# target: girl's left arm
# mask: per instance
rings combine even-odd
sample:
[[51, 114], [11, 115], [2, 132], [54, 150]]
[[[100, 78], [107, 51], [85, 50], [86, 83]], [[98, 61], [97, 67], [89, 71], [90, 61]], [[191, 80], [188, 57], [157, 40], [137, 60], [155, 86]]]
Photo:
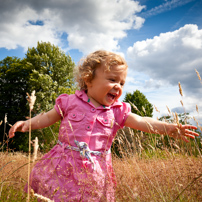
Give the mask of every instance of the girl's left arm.
[[190, 125], [175, 124], [163, 122], [149, 117], [142, 117], [137, 115], [133, 113], [131, 113], [126, 120], [125, 125], [125, 126], [138, 130], [150, 133], [162, 134], [163, 135], [168, 135], [174, 138], [176, 138], [184, 140], [186, 142], [190, 142], [185, 138], [188, 137], [189, 137], [193, 139], [196, 137], [194, 136], [199, 136], [199, 134], [193, 131], [189, 130], [190, 129], [197, 129], [197, 127]]

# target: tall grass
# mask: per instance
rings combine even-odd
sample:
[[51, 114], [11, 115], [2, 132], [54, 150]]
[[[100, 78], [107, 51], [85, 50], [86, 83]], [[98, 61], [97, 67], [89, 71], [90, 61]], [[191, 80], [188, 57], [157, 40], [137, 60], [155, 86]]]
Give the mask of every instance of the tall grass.
[[[200, 136], [194, 140], [191, 140], [188, 144], [183, 142], [180, 140], [175, 140], [167, 136], [156, 135], [143, 133], [129, 128], [125, 128], [117, 133], [117, 135], [112, 146], [113, 165], [117, 181], [116, 190], [116, 202], [125, 201], [129, 202], [136, 201], [147, 202], [154, 201], [158, 202], [183, 201], [198, 202], [202, 201], [202, 137]], [[38, 196], [36, 194], [28, 195], [23, 191], [25, 184], [30, 180], [27, 176], [27, 169], [29, 175], [29, 170], [34, 166], [35, 162], [31, 160], [30, 151], [29, 154], [19, 153], [9, 153], [8, 150], [0, 153], [0, 201], [30, 201], [32, 202], [37, 201], [37, 198], [41, 198], [41, 200], [48, 201], [49, 199]], [[168, 107], [168, 113], [173, 118], [169, 120], [179, 124], [179, 117], [175, 114], [170, 112]], [[194, 117], [196, 123], [201, 130], [200, 122]], [[183, 95], [181, 85], [179, 84], [179, 91], [182, 97]], [[40, 159], [41, 153], [34, 157], [36, 161]], [[200, 77], [199, 73], [196, 71], [199, 79]], [[198, 111], [198, 107], [196, 107], [197, 113]], [[30, 133], [30, 141], [31, 139], [31, 131]], [[181, 101], [183, 107], [183, 102]]]

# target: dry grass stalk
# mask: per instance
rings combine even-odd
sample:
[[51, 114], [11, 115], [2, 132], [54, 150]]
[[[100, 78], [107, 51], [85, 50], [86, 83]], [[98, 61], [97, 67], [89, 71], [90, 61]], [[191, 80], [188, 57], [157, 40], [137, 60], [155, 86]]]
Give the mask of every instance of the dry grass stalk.
[[156, 106], [154, 104], [154, 107], [157, 113], [158, 111], [160, 114], [160, 112]]
[[198, 107], [196, 103], [196, 111], [199, 113]]
[[129, 100], [129, 102], [132, 106], [133, 108], [139, 112], [140, 112], [136, 106], [131, 102]]
[[64, 119], [63, 115], [62, 110], [61, 110], [59, 105], [57, 105], [60, 112], [60, 114]]
[[167, 109], [169, 113], [170, 115], [171, 113], [171, 112], [168, 106], [166, 104]]
[[4, 121], [4, 123], [7, 123], [7, 114], [5, 114]]
[[144, 107], [142, 105], [142, 108], [145, 114], [146, 114], [146, 111]]
[[33, 192], [35, 191], [32, 189], [31, 190], [31, 196], [35, 196], [41, 200], [45, 202], [54, 202], [54, 200], [52, 200], [39, 194]]
[[[5, 114], [4, 121], [4, 128], [3, 139], [3, 143], [4, 145], [4, 141], [6, 136], [6, 128], [7, 118], [7, 114]], [[2, 152], [4, 148], [5, 147], [2, 147]]]
[[112, 128], [114, 124], [114, 119], [116, 118], [113, 118], [111, 122], [111, 126], [110, 127]]
[[199, 121], [193, 116], [193, 118], [196, 123], [198, 128], [202, 131], [202, 127], [199, 125]]
[[34, 149], [32, 161], [33, 161], [34, 163], [37, 158], [37, 154], [39, 146], [38, 143], [38, 137], [36, 137], [35, 140], [32, 141], [34, 142], [33, 145]]
[[180, 82], [178, 82], [179, 90], [181, 96], [183, 96], [182, 88]]
[[177, 112], [175, 112], [175, 119], [178, 126], [179, 127], [180, 127], [179, 118]]
[[[190, 157], [175, 157], [176, 158], [169, 156], [165, 159], [150, 159], [149, 161], [142, 158], [140, 159], [136, 157], [129, 159], [114, 159], [113, 164], [117, 179], [117, 188], [116, 195], [117, 201], [129, 201], [127, 202], [138, 201], [146, 202], [155, 201], [174, 201], [181, 192], [183, 200], [176, 200], [179, 201], [201, 201], [202, 197], [201, 192], [201, 187], [202, 183], [199, 177], [201, 176], [202, 169], [201, 167], [202, 159], [197, 159]], [[133, 191], [133, 194], [128, 192], [126, 185]], [[190, 186], [182, 193], [183, 190], [191, 183], [194, 186]], [[196, 179], [198, 176], [198, 180], [194, 180], [194, 184], [192, 183], [192, 179]]]
[[181, 99], [180, 102], [183, 107], [184, 107], [183, 101]]
[[29, 107], [32, 112], [33, 108], [33, 107], [36, 100], [35, 91], [35, 89], [31, 94], [31, 96], [27, 93], [28, 98], [27, 99], [29, 103]]
[[150, 123], [146, 121], [146, 123], [150, 132], [151, 133], [155, 132], [154, 128], [153, 127]]
[[30, 112], [29, 115], [30, 113], [29, 128], [29, 151], [28, 166], [28, 196], [27, 201], [29, 202], [30, 196], [30, 183], [29, 185], [30, 181], [29, 183], [30, 172], [30, 168], [31, 154], [31, 112], [33, 109], [34, 104], [36, 100], [35, 92], [34, 90], [31, 94], [31, 97], [27, 92], [28, 99], [27, 99], [29, 103]]
[[194, 121], [196, 122], [197, 126], [199, 125], [197, 119], [193, 116]]
[[199, 80], [200, 80], [201, 84], [202, 82], [199, 72], [195, 69], [197, 75]]

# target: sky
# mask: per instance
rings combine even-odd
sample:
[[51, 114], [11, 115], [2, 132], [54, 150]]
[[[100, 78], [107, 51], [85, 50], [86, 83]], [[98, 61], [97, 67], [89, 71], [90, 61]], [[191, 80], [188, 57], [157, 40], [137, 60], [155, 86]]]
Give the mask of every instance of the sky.
[[[167, 108], [174, 112], [181, 113], [186, 112], [197, 119], [202, 121], [202, 116], [200, 112], [202, 109], [202, 84], [198, 78], [195, 69], [202, 75], [202, 0], [141, 0], [137, 1], [129, 0], [59, 0], [55, 1], [51, 0], [0, 0], [0, 61], [9, 56], [15, 56], [21, 58], [25, 57], [28, 47], [36, 47], [38, 41], [49, 42], [60, 47], [65, 53], [70, 55], [76, 64], [81, 57], [85, 56], [91, 52], [99, 49], [103, 49], [121, 54], [126, 60], [128, 64], [128, 75], [121, 100], [123, 100], [126, 93], [132, 93], [137, 90], [143, 93], [151, 104], [153, 104], [159, 111], [154, 110], [154, 117], [160, 117], [168, 114]], [[178, 85], [179, 81], [182, 88], [183, 96], [180, 95]], [[199, 113], [195, 110], [197, 104]], [[180, 100], [183, 104], [182, 108]]]

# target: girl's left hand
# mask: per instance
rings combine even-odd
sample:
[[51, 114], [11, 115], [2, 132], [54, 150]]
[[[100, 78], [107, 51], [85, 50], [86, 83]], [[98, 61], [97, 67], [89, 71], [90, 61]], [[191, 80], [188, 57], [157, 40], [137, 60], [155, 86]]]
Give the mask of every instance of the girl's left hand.
[[196, 137], [194, 136], [199, 136], [199, 134], [195, 132], [190, 130], [190, 129], [194, 129], [194, 130], [198, 128], [196, 126], [188, 125], [183, 125], [181, 124], [177, 125], [176, 123], [174, 133], [172, 130], [168, 135], [174, 138], [180, 139], [186, 142], [190, 142], [189, 141], [186, 137], [188, 137], [193, 139]]

